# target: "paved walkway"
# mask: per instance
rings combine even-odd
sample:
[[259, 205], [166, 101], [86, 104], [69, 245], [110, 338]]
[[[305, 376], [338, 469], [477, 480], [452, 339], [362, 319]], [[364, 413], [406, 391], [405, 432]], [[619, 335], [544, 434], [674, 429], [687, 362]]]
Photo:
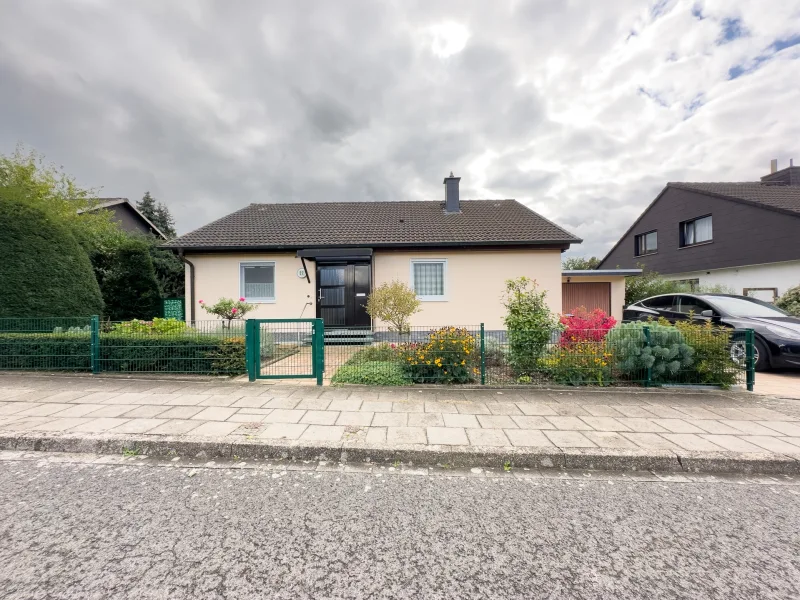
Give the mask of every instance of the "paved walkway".
[[190, 381], [0, 374], [0, 436], [71, 435], [124, 435], [155, 439], [161, 436], [212, 440], [337, 445], [370, 448], [536, 449], [546, 451], [575, 449], [640, 450], [679, 454], [687, 452], [728, 452], [778, 455], [800, 460], [800, 402], [739, 392], [713, 392], [602, 390], [496, 390], [345, 388], [292, 387], [213, 380]]
[[796, 399], [800, 400], [800, 370], [785, 370], [781, 371], [776, 371], [760, 372], [756, 374], [756, 384], [753, 390], [758, 394]]

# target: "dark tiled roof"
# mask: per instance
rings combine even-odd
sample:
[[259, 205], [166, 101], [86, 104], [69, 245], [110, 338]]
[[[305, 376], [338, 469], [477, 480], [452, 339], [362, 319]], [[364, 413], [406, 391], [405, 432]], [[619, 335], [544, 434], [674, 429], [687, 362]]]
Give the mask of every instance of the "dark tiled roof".
[[800, 185], [773, 185], [756, 182], [730, 183], [676, 183], [667, 184], [671, 187], [745, 201], [751, 203], [763, 205], [767, 207], [796, 213], [800, 213]]
[[171, 241], [167, 246], [177, 248], [286, 248], [367, 246], [376, 247], [518, 244], [528, 245], [580, 243], [580, 239], [514, 200], [461, 200], [461, 213], [446, 215], [442, 201], [364, 202], [265, 204], [254, 204]]

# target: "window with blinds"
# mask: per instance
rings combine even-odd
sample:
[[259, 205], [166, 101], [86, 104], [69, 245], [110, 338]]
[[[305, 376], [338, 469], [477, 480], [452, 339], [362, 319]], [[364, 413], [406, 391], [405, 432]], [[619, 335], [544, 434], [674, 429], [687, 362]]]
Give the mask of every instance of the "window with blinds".
[[427, 301], [446, 300], [446, 260], [442, 259], [428, 259], [424, 260], [411, 260], [411, 279], [412, 287], [416, 293], [420, 300]]
[[256, 302], [267, 303], [275, 301], [275, 262], [244, 262], [240, 264], [240, 295], [245, 298], [247, 302]]
[[684, 247], [709, 242], [713, 240], [712, 222], [712, 216], [710, 215], [704, 217], [681, 223], [681, 246]]

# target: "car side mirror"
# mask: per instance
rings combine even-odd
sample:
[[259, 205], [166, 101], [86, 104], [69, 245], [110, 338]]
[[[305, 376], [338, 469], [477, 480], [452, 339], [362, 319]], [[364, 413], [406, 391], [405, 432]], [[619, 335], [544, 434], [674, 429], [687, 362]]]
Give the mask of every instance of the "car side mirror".
[[703, 310], [700, 314], [700, 316], [707, 318], [711, 318], [715, 315], [714, 314], [712, 310]]

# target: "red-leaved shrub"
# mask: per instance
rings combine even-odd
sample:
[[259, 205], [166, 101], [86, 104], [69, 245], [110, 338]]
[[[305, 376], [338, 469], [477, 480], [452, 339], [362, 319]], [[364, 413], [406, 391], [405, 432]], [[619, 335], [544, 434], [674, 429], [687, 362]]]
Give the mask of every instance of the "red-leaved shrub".
[[599, 308], [588, 312], [585, 307], [579, 307], [569, 316], [560, 316], [560, 322], [566, 327], [561, 338], [561, 345], [568, 346], [577, 343], [589, 341], [600, 341], [604, 339], [610, 329], [616, 324], [616, 320]]

